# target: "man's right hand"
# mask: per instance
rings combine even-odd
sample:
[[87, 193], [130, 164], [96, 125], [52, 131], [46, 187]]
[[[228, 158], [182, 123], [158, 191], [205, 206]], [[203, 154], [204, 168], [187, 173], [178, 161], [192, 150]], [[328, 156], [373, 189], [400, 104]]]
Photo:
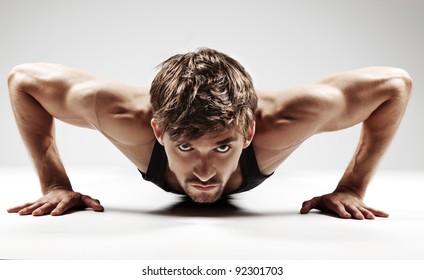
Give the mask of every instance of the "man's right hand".
[[27, 203], [23, 205], [11, 208], [7, 210], [10, 213], [18, 213], [21, 215], [29, 215], [38, 216], [50, 214], [53, 216], [63, 215], [66, 211], [73, 209], [80, 209], [91, 208], [97, 212], [103, 212], [104, 209], [99, 200], [91, 198], [92, 197], [70, 190], [57, 188], [52, 190], [42, 197], [36, 201], [31, 203]]

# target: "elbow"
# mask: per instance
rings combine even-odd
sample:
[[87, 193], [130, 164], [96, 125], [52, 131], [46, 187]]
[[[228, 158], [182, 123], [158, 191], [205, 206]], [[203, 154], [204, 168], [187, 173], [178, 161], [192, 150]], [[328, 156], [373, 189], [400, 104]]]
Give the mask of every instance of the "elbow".
[[408, 72], [404, 70], [403, 71], [404, 73], [403, 80], [405, 84], [407, 93], [408, 93], [408, 98], [411, 95], [413, 86], [413, 82], [412, 78]]
[[20, 71], [20, 65], [16, 65], [18, 66], [13, 67], [11, 71], [9, 72], [7, 81], [8, 83], [9, 88], [11, 88], [13, 84], [15, 84]]
[[393, 93], [393, 97], [403, 100], [407, 102], [408, 101], [410, 97], [412, 92], [413, 82], [411, 77], [409, 73], [403, 69], [397, 68], [391, 68], [390, 71], [391, 72], [389, 76], [388, 82], [392, 93]]
[[409, 94], [411, 93], [412, 89], [413, 83], [412, 79], [410, 75], [407, 71], [403, 69], [398, 68], [393, 71], [396, 71], [398, 83], [399, 82], [401, 83], [397, 86], [399, 86], [400, 90], [407, 92]]
[[9, 92], [11, 93], [16, 92], [16, 88], [22, 90], [26, 88], [32, 84], [31, 81], [32, 79], [30, 73], [31, 73], [31, 69], [33, 66], [33, 64], [20, 64], [14, 67], [13, 67], [8, 76], [7, 83], [8, 81]]

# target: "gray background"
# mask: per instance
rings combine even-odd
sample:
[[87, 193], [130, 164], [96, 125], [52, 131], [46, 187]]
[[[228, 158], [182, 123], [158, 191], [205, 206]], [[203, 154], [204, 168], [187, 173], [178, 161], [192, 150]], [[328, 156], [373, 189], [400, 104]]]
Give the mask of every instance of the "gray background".
[[[15, 125], [7, 94], [7, 74], [14, 65], [26, 62], [51, 62], [69, 65], [90, 71], [101, 77], [137, 85], [149, 85], [155, 73], [155, 66], [173, 54], [190, 51], [203, 46], [215, 48], [228, 54], [241, 62], [253, 76], [257, 88], [268, 89], [280, 89], [312, 82], [327, 74], [359, 67], [379, 65], [397, 66], [406, 69], [414, 79], [414, 93], [400, 130], [382, 164], [381, 169], [424, 170], [423, 128], [424, 112], [423, 82], [424, 18], [424, 1], [402, 0], [386, 0], [372, 1], [368, 0], [342, 1], [332, 0], [302, 1], [230, 1], [226, 0], [210, 1], [189, 0], [179, 1], [139, 1], [131, 0], [109, 1], [94, 0], [88, 1], [76, 0], [68, 1], [46, 0], [0, 0], [0, 166], [31, 166], [30, 162]], [[57, 122], [58, 147], [67, 166], [133, 166], [112, 145], [97, 132], [70, 126]], [[287, 168], [321, 168], [344, 169], [355, 149], [359, 134], [359, 126], [339, 132], [314, 136], [296, 151], [283, 166]]]

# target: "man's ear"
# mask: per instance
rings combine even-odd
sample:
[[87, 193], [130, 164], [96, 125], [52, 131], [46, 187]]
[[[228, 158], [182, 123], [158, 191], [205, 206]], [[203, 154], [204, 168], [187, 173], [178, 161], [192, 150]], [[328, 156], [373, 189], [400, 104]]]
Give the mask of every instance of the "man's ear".
[[151, 121], [151, 126], [153, 130], [155, 136], [158, 142], [162, 145], [164, 145], [162, 137], [163, 137], [162, 132], [158, 124], [154, 118], [152, 118]]
[[256, 126], [256, 124], [254, 120], [251, 125], [250, 125], [247, 133], [247, 137], [244, 144], [244, 148], [246, 148], [250, 145], [253, 140], [255, 134]]

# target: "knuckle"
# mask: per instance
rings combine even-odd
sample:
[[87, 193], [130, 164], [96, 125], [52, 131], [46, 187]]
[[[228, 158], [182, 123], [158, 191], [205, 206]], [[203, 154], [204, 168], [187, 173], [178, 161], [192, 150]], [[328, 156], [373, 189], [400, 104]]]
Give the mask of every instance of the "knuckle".
[[81, 199], [82, 199], [82, 195], [79, 193], [73, 193], [69, 198], [70, 201], [73, 202], [77, 201]]
[[336, 208], [336, 209], [340, 209], [344, 208], [342, 204], [337, 201], [327, 198], [326, 198], [324, 202], [330, 206]]

